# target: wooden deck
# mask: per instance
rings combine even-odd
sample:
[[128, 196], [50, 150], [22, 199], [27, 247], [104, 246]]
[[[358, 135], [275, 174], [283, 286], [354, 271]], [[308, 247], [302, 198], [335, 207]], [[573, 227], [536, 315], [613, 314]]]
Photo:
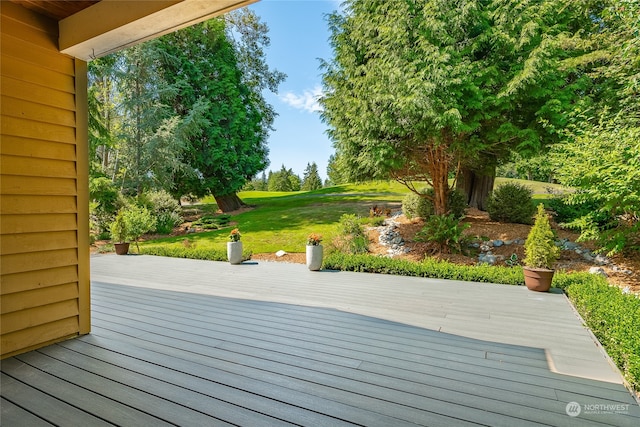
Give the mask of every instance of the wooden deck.
[[[1, 426], [62, 426], [231, 425], [254, 426], [285, 425], [331, 426], [336, 425], [394, 426], [412, 425], [445, 426], [485, 425], [498, 426], [640, 426], [640, 408], [622, 384], [619, 374], [583, 327], [563, 294], [537, 294], [520, 287], [338, 272], [310, 272], [302, 265], [259, 262], [236, 266], [222, 263], [141, 256], [99, 256], [92, 258], [93, 334], [1, 361]], [[582, 412], [576, 417], [567, 416], [567, 404], [577, 402]]]

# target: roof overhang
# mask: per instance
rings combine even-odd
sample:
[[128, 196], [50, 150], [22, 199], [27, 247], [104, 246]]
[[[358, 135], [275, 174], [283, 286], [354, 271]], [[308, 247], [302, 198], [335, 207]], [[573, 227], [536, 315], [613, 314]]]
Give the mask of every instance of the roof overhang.
[[212, 18], [235, 9], [254, 3], [259, 0], [143, 0], [130, 1], [122, 0], [104, 0], [59, 21], [59, 48], [61, 52], [86, 61], [97, 58], [130, 46]]

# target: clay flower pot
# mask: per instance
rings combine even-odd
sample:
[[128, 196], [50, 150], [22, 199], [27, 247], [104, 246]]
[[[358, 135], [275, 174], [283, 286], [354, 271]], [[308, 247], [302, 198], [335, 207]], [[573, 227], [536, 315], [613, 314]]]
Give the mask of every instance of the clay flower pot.
[[535, 268], [523, 267], [523, 269], [525, 280], [525, 284], [529, 290], [541, 292], [547, 292], [550, 290], [553, 277], [554, 273], [554, 270], [545, 269], [539, 268]]
[[126, 242], [127, 243], [123, 242], [119, 243], [114, 243], [115, 251], [117, 255], [127, 255], [129, 250], [130, 243]]

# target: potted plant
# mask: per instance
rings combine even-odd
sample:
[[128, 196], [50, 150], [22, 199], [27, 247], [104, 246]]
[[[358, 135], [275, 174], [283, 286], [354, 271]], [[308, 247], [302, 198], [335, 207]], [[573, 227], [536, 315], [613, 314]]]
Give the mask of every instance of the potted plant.
[[111, 239], [115, 247], [116, 255], [126, 255], [129, 250], [129, 231], [125, 219], [124, 214], [124, 210], [120, 210], [117, 214], [113, 222], [111, 223], [110, 228]]
[[318, 234], [312, 233], [308, 236], [306, 248], [306, 264], [310, 271], [319, 271], [321, 268], [323, 260], [323, 248], [321, 244], [322, 236]]
[[243, 255], [243, 248], [241, 240], [241, 233], [237, 227], [230, 232], [229, 236], [229, 240], [227, 243], [227, 255], [228, 261], [232, 264], [242, 264]]
[[533, 227], [532, 227], [525, 243], [524, 274], [527, 288], [534, 291], [546, 292], [550, 289], [554, 271], [552, 268], [553, 264], [559, 256], [560, 250], [555, 244], [555, 235], [550, 225], [548, 216], [544, 209], [543, 205], [539, 204]]
[[141, 236], [154, 228], [156, 220], [146, 208], [134, 205], [130, 205], [124, 207], [119, 210], [110, 228], [112, 239], [116, 248], [116, 254], [123, 255], [128, 253], [130, 243], [135, 242], [139, 252], [138, 240]]

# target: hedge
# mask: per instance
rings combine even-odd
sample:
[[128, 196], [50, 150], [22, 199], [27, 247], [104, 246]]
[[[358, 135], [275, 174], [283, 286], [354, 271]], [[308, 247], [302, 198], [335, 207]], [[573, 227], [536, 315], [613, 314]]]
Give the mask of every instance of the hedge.
[[[156, 246], [151, 245], [140, 247], [140, 254], [171, 257], [216, 261], [228, 261], [227, 256], [226, 249], [215, 249], [194, 247], [190, 248], [179, 246], [160, 245]], [[252, 251], [243, 250], [243, 261], [251, 259]]]
[[335, 252], [325, 257], [324, 268], [338, 270], [360, 272], [364, 272], [444, 279], [467, 281], [521, 285], [525, 284], [522, 269], [517, 268], [503, 267], [486, 265], [470, 266], [458, 265], [450, 262], [437, 260], [428, 258], [421, 262], [374, 256], [366, 254], [355, 255]]
[[636, 391], [640, 391], [640, 297], [636, 295], [623, 293], [621, 289], [615, 286], [609, 286], [604, 278], [584, 273], [573, 275], [573, 283], [564, 288], [566, 293], [588, 326], [604, 347], [609, 355], [619, 368], [626, 380]]

